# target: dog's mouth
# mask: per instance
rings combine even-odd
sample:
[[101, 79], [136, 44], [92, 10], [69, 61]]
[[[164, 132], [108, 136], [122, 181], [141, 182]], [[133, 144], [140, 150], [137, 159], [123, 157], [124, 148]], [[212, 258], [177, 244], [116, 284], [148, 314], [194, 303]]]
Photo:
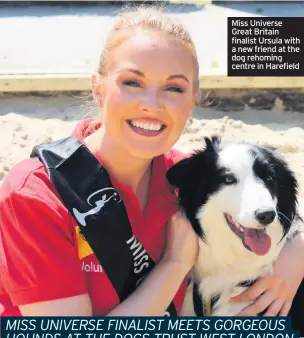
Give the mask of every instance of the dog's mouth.
[[266, 255], [269, 251], [271, 247], [271, 240], [270, 236], [266, 233], [266, 229], [259, 229], [247, 228], [243, 226], [237, 222], [233, 220], [232, 216], [224, 212], [224, 216], [228, 225], [233, 232], [241, 239], [243, 244], [245, 248], [251, 251], [257, 255], [260, 256]]

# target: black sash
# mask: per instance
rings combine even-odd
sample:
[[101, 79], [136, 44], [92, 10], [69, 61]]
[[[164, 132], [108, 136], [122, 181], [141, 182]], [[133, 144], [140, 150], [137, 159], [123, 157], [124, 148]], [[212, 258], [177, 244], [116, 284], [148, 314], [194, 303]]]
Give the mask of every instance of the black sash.
[[[133, 234], [125, 206], [118, 193], [114, 188], [106, 170], [84, 145], [73, 136], [65, 139], [42, 145], [37, 146], [33, 149], [31, 157], [37, 156], [44, 164], [50, 178], [66, 207], [76, 220], [82, 234], [92, 249], [112, 284], [121, 302], [125, 300], [136, 288], [143, 279], [153, 268], [155, 264], [146, 251]], [[165, 315], [176, 316], [176, 309], [172, 301], [167, 310]]]

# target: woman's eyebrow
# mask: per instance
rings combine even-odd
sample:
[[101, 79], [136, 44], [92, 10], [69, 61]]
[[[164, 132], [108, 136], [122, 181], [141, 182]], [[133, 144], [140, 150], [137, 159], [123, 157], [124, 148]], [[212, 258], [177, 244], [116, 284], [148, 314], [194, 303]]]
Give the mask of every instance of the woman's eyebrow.
[[125, 69], [120, 69], [122, 70], [118, 71], [118, 73], [127, 72], [131, 72], [142, 77], [145, 77], [144, 73], [141, 72], [141, 71], [131, 68], [123, 68]]
[[185, 75], [181, 74], [175, 74], [177, 75], [172, 75], [167, 78], [167, 80], [171, 80], [176, 78], [180, 78], [185, 80], [185, 81], [189, 83], [189, 81], [187, 77]]
[[[131, 68], [125, 68], [121, 70], [117, 73], [126, 72], [131, 72], [139, 76], [144, 77], [145, 77], [144, 73], [138, 70]], [[188, 79], [185, 75], [181, 74], [175, 74], [177, 75], [172, 75], [167, 78], [166, 80], [171, 80], [177, 78], [183, 79], [187, 82], [190, 83]]]

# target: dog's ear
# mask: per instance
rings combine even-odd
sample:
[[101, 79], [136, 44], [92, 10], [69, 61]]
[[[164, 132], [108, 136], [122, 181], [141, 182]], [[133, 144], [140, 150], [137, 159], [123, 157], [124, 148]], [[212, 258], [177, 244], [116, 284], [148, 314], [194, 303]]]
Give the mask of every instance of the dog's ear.
[[221, 140], [220, 136], [216, 135], [214, 135], [210, 137], [212, 138], [206, 137], [204, 137], [204, 140], [206, 144], [206, 149], [204, 150], [211, 151], [212, 151], [220, 147]]
[[178, 162], [171, 167], [167, 172], [166, 176], [168, 181], [170, 185], [177, 187], [180, 187], [181, 183], [182, 183], [189, 172], [189, 167], [191, 167], [191, 158], [187, 158]]
[[183, 182], [187, 181], [187, 175], [191, 175], [191, 170], [193, 175], [194, 166], [202, 165], [205, 161], [195, 161], [195, 158], [198, 156], [203, 160], [206, 153], [212, 153], [218, 151], [221, 143], [221, 139], [220, 136], [214, 135], [211, 138], [207, 137], [204, 138], [206, 145], [204, 149], [195, 150], [193, 154], [189, 157], [178, 162], [169, 169], [166, 175], [168, 181], [171, 185], [176, 187], [180, 187]]
[[284, 162], [285, 162], [285, 160], [282, 153], [280, 152], [278, 148], [272, 145], [264, 143], [260, 143], [262, 144], [258, 144], [258, 147], [263, 150], [268, 152], [269, 153], [270, 153], [276, 158]]

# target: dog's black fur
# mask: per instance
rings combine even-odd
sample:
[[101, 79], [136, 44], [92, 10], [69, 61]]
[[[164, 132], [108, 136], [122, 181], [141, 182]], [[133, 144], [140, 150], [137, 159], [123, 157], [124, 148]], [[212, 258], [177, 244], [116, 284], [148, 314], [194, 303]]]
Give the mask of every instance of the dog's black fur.
[[[219, 157], [222, 150], [232, 142], [222, 142], [219, 138], [215, 136], [211, 138], [205, 138], [206, 147], [202, 150], [195, 151], [192, 156], [181, 161], [169, 169], [167, 174], [167, 178], [170, 184], [178, 189], [179, 202], [181, 208], [191, 223], [194, 230], [204, 245], [209, 245], [207, 236], [204, 230], [204, 226], [198, 216], [198, 210], [207, 204], [211, 197], [225, 187], [229, 185], [238, 184], [238, 178], [234, 176], [229, 169], [219, 165]], [[297, 203], [298, 185], [297, 180], [294, 174], [290, 169], [287, 163], [279, 153], [270, 147], [257, 144], [252, 144], [241, 142], [247, 145], [253, 160], [252, 172], [257, 179], [263, 183], [273, 198], [277, 199], [276, 209], [278, 220], [281, 225], [283, 235], [281, 239], [285, 241], [292, 226], [296, 219], [301, 220], [297, 210]], [[297, 321], [297, 316], [299, 316], [299, 301], [297, 295], [295, 303], [297, 303], [297, 310], [293, 307], [291, 312], [293, 313], [293, 320], [297, 329], [303, 330], [303, 324]], [[259, 276], [257, 274], [256, 279], [248, 280], [240, 280], [236, 286], [244, 288], [248, 288]], [[220, 299], [221, 294], [213, 294], [212, 306]], [[208, 260], [208, 257], [199, 256], [199, 260], [204, 264], [203, 259]], [[196, 284], [193, 293], [199, 295]], [[196, 282], [200, 283], [200, 277], [196, 276]], [[194, 300], [196, 308], [198, 303]], [[300, 289], [303, 290], [303, 284]]]
[[[227, 184], [225, 181], [226, 176], [225, 169], [217, 167], [218, 154], [221, 149], [225, 145], [218, 136], [214, 136], [210, 139], [205, 137], [206, 146], [204, 150], [195, 151], [194, 155], [181, 161], [169, 169], [167, 173], [167, 178], [170, 184], [178, 188], [180, 205], [193, 227], [199, 237], [204, 238], [204, 231], [196, 217], [196, 213], [199, 208], [207, 202], [209, 196], [216, 192], [223, 186]], [[289, 231], [291, 224], [290, 220], [293, 220], [297, 212], [297, 204], [298, 184], [294, 174], [289, 168], [287, 163], [275, 152], [273, 148], [250, 143], [252, 154], [256, 158], [253, 169], [256, 176], [261, 179], [272, 194], [277, 197], [279, 216], [285, 234]]]

